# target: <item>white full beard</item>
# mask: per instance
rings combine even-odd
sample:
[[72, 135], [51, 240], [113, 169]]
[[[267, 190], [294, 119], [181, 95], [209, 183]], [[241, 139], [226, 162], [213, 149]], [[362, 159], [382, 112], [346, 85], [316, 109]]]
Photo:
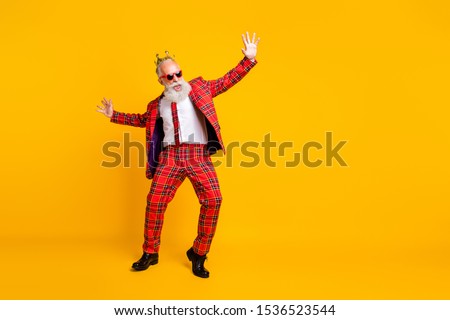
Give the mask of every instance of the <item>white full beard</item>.
[[[179, 81], [168, 86], [167, 85], [164, 94], [165, 98], [172, 102], [174, 102], [178, 103], [183, 100], [187, 98], [192, 88], [188, 82], [187, 82], [183, 79], [179, 80]], [[181, 91], [175, 91], [173, 87], [177, 85], [181, 85]]]

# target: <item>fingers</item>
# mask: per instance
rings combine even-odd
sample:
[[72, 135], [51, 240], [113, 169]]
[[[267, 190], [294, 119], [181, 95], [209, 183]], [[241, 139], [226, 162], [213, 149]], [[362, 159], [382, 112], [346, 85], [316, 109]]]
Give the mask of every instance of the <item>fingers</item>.
[[98, 110], [97, 111], [102, 113], [106, 114], [106, 113], [108, 109], [112, 108], [112, 99], [107, 100], [104, 96], [103, 99], [101, 102], [103, 106], [101, 106], [97, 105]]
[[102, 101], [102, 104], [106, 106], [109, 105], [113, 104], [112, 103], [112, 99], [107, 100], [105, 97], [104, 97]]
[[97, 109], [98, 108], [96, 111], [104, 114], [105, 112], [105, 111], [104, 107], [101, 107], [97, 105]]
[[241, 35], [242, 37], [243, 42], [245, 46], [246, 48], [248, 44], [246, 41], [244, 34]]
[[[250, 36], [248, 30], [245, 35], [243, 33], [242, 35], [242, 39], [246, 48], [249, 44], [253, 44], [258, 45], [260, 38], [258, 37], [257, 39], [256, 36], [256, 32], [254, 32], [251, 40], [250, 41]], [[256, 42], [255, 40], [256, 39]]]

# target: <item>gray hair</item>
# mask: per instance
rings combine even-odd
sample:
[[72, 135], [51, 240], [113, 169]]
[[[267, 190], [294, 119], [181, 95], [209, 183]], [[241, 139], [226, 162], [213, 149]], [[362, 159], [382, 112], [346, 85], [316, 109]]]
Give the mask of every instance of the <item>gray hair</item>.
[[156, 74], [157, 72], [158, 77], [161, 76], [161, 65], [165, 63], [167, 61], [172, 61], [176, 63], [176, 61], [175, 60], [171, 58], [167, 58], [165, 59], [163, 58], [157, 65], [156, 70]]

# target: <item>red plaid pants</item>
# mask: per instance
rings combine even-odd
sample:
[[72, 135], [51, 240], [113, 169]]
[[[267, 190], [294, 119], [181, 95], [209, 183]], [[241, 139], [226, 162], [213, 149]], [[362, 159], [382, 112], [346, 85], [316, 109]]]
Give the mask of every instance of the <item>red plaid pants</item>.
[[160, 239], [164, 218], [164, 214], [168, 204], [173, 198], [178, 188], [187, 176], [191, 182], [201, 205], [198, 223], [198, 233], [193, 245], [194, 252], [200, 255], [204, 255], [208, 253], [215, 233], [222, 198], [216, 173], [213, 165], [204, 145], [196, 144], [182, 144], [178, 146], [169, 146], [160, 153], [159, 162], [147, 199], [146, 213], [143, 250], [148, 253], [158, 252], [160, 245]]

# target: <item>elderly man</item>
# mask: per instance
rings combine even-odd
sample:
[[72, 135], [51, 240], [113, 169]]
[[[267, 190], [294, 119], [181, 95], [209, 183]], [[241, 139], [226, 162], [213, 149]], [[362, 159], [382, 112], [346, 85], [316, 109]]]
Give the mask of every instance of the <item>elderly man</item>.
[[146, 270], [150, 265], [158, 264], [161, 232], [165, 213], [168, 204], [173, 198], [178, 188], [186, 177], [191, 181], [201, 206], [198, 224], [198, 233], [191, 248], [187, 252], [187, 257], [192, 263], [192, 270], [195, 276], [208, 279], [209, 273], [204, 266], [206, 255], [209, 251], [216, 229], [222, 198], [216, 173], [210, 158], [217, 150], [224, 149], [218, 120], [213, 101], [214, 97], [226, 91], [242, 79], [257, 63], [255, 59], [259, 38], [255, 40], [256, 34], [250, 39], [248, 32], [242, 38], [245, 46], [242, 50], [244, 57], [237, 66], [218, 79], [209, 81], [199, 77], [187, 82], [183, 78], [183, 72], [175, 60], [166, 51], [166, 57], [160, 58], [157, 54], [156, 69], [159, 83], [164, 85], [165, 89], [161, 96], [150, 102], [144, 114], [127, 114], [113, 110], [112, 100], [102, 99], [103, 106], [98, 106], [98, 111], [111, 118], [110, 122], [146, 128], [146, 143], [147, 157], [146, 176], [153, 180], [147, 199], [143, 251], [142, 257], [131, 266], [136, 271]]

